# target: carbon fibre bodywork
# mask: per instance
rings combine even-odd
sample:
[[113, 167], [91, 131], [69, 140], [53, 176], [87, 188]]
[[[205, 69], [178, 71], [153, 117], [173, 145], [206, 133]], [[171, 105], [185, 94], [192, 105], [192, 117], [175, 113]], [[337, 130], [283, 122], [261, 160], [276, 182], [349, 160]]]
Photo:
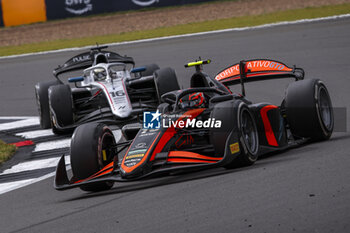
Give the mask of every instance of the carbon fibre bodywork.
[[[71, 132], [78, 126], [85, 123], [97, 121], [109, 124], [113, 122], [121, 127], [126, 124], [138, 121], [140, 115], [143, 111], [156, 109], [160, 101], [157, 86], [157, 82], [152, 72], [146, 71], [146, 67], [135, 68], [135, 63], [133, 57], [122, 56], [115, 52], [103, 50], [108, 46], [98, 47], [93, 48], [88, 52], [81, 53], [71, 58], [63, 64], [54, 69], [53, 73], [58, 82], [47, 88], [46, 89], [47, 94], [43, 96], [48, 99], [48, 103], [40, 103], [37, 93], [37, 100], [40, 118], [42, 115], [43, 104], [48, 105], [49, 112], [48, 113], [54, 133], [62, 133]], [[69, 74], [75, 70], [81, 72], [81, 77], [68, 78], [68, 82], [74, 83], [75, 87], [69, 85], [61, 78], [63, 74]], [[65, 95], [66, 102], [62, 101], [61, 95]], [[36, 91], [45, 91], [38, 88], [39, 82], [36, 87]], [[48, 128], [50, 127], [46, 124], [43, 128]], [[63, 90], [69, 87], [69, 90]]]
[[[158, 106], [158, 111], [163, 112], [161, 127], [152, 129], [141, 127], [133, 140], [110, 147], [113, 155], [108, 164], [95, 173], [83, 179], [68, 178], [64, 156], [60, 160], [56, 170], [55, 187], [58, 191], [76, 187], [103, 182], [122, 182], [138, 180], [155, 175], [197, 170], [214, 167], [222, 167], [231, 168], [240, 161], [240, 165], [252, 165], [259, 156], [274, 151], [280, 151], [300, 145], [308, 141], [309, 137], [299, 137], [292, 134], [286, 115], [286, 111], [283, 100], [280, 106], [273, 105], [269, 103], [253, 103], [245, 97], [244, 82], [262, 80], [269, 78], [294, 78], [298, 81], [304, 79], [304, 71], [300, 68], [291, 68], [280, 62], [262, 59], [257, 60], [242, 61], [237, 65], [230, 66], [222, 71], [213, 79], [202, 71], [202, 65], [206, 63], [194, 62], [197, 71], [191, 78], [191, 88], [166, 93], [160, 98], [165, 104]], [[203, 99], [199, 105], [184, 105], [182, 100], [196, 93], [202, 93]], [[233, 94], [227, 86], [236, 84], [242, 84], [242, 94]], [[221, 122], [219, 127], [204, 127], [196, 122], [209, 122], [208, 125], [214, 125], [211, 120]], [[251, 67], [254, 62], [259, 65]]]

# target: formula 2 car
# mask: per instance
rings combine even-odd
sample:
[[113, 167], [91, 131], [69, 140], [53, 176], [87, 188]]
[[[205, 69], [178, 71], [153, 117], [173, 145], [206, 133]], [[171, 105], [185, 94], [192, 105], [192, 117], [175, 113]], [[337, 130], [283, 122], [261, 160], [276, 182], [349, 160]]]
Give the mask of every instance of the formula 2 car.
[[[70, 132], [79, 125], [87, 122], [98, 121], [112, 121], [121, 127], [122, 125], [136, 120], [143, 111], [156, 109], [160, 101], [160, 96], [166, 92], [179, 89], [178, 81], [175, 79], [171, 80], [167, 78], [169, 72], [169, 68], [159, 69], [158, 65], [154, 64], [136, 68], [133, 58], [120, 55], [114, 52], [102, 50], [108, 47], [96, 46], [89, 51], [75, 56], [54, 70], [54, 75], [57, 80], [41, 82], [35, 86], [36, 97], [40, 120], [40, 124], [43, 129], [52, 128], [54, 133], [59, 134]], [[82, 77], [77, 77], [69, 78], [68, 81], [75, 84], [75, 88], [71, 88], [70, 85], [64, 83], [58, 76], [70, 72], [82, 70], [85, 69]]]
[[[67, 174], [64, 155], [60, 160], [56, 169], [55, 188], [61, 190], [78, 187], [86, 191], [96, 191], [110, 189], [114, 182], [120, 182], [137, 180], [155, 175], [181, 172], [221, 166], [228, 168], [251, 165], [257, 160], [258, 156], [273, 151], [281, 151], [311, 141], [329, 140], [333, 130], [333, 111], [331, 101], [326, 87], [323, 82], [317, 79], [304, 79], [304, 72], [302, 68], [289, 67], [280, 62], [270, 60], [258, 59], [259, 60], [242, 61], [221, 71], [215, 78], [211, 78], [202, 71], [202, 65], [211, 61], [198, 61], [187, 64], [186, 67], [195, 66], [197, 70], [191, 78], [191, 88], [167, 93], [162, 95], [162, 103], [156, 112], [145, 113], [144, 124], [134, 139], [120, 143], [116, 143], [112, 133], [107, 125], [99, 123], [91, 123], [80, 126], [75, 130], [71, 144], [70, 158], [73, 176], [69, 179]], [[276, 78], [293, 78], [297, 80], [289, 85], [281, 105], [277, 106], [269, 103], [252, 103], [245, 96], [244, 83], [249, 82]], [[241, 84], [242, 88], [242, 94], [233, 94], [227, 86]], [[124, 135], [128, 139], [128, 130], [124, 130]]]

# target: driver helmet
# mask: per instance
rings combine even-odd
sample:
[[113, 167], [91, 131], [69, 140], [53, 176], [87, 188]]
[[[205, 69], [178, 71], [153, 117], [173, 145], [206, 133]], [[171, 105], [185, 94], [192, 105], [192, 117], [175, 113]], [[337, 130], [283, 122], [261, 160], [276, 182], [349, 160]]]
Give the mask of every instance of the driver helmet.
[[205, 107], [206, 101], [203, 92], [198, 92], [194, 93], [186, 95], [180, 99], [179, 103], [181, 108], [201, 108]]
[[93, 76], [95, 81], [101, 81], [106, 79], [107, 75], [107, 74], [104, 68], [96, 68], [92, 70], [92, 74]]

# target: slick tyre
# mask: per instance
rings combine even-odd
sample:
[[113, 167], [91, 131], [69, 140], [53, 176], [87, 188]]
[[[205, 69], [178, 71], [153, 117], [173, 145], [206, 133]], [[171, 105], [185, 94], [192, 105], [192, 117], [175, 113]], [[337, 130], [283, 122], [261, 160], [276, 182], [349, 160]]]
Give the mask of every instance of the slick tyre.
[[237, 116], [237, 121], [238, 131], [240, 150], [241, 151], [237, 158], [230, 164], [224, 167], [229, 169], [239, 167], [249, 166], [254, 164], [258, 158], [259, 146], [259, 141], [258, 132], [255, 119], [253, 114], [246, 104], [240, 103], [238, 107]]
[[166, 103], [160, 103], [162, 104], [158, 105], [157, 109], [158, 109], [160, 113], [165, 114], [163, 113], [168, 113], [171, 109], [171, 108], [170, 104]]
[[50, 86], [57, 85], [61, 83], [57, 80], [54, 80], [50, 81], [40, 82], [35, 85], [35, 91], [37, 106], [39, 115], [40, 123], [41, 128], [46, 129], [51, 128], [51, 122], [49, 105], [48, 90]]
[[61, 134], [70, 133], [73, 131], [70, 129], [64, 130], [59, 127], [65, 127], [74, 124], [73, 113], [73, 105], [71, 89], [69, 85], [65, 85], [61, 84], [62, 85], [57, 85], [49, 87], [49, 101], [50, 113], [52, 125], [53, 132], [56, 134]]
[[211, 129], [210, 134], [210, 141], [215, 149], [215, 155], [219, 157], [224, 156], [227, 150], [227, 142], [232, 139], [234, 143], [238, 143], [239, 153], [238, 155], [232, 155], [237, 157], [223, 167], [229, 169], [244, 166], [252, 165], [257, 160], [258, 156], [259, 143], [258, 132], [254, 116], [251, 111], [245, 103], [239, 100], [234, 100], [232, 101], [226, 101], [215, 104], [214, 108], [211, 114], [211, 118], [215, 118], [217, 120], [221, 120], [222, 124], [221, 129]]
[[167, 67], [168, 68], [163, 68], [156, 71], [154, 73], [155, 78], [156, 86], [158, 92], [159, 98], [164, 94], [172, 91], [179, 90], [180, 88], [176, 74], [174, 69]]
[[149, 76], [153, 75], [153, 73], [157, 70], [161, 68], [156, 64], [151, 64], [143, 66], [147, 69], [145, 71], [141, 72], [141, 76]]
[[313, 141], [320, 141], [329, 139], [333, 131], [334, 121], [333, 109], [330, 97], [327, 89], [323, 82], [318, 79], [309, 79], [294, 82], [289, 85], [286, 91], [285, 101], [286, 117], [293, 136], [310, 138]]
[[[70, 152], [71, 165], [73, 174], [75, 179], [80, 180], [87, 178], [96, 173], [113, 160], [114, 155], [112, 149], [110, 148], [116, 144], [112, 131], [104, 124], [100, 123], [87, 123], [76, 128], [72, 137]], [[101, 182], [97, 183], [89, 184], [79, 187], [83, 190], [93, 192], [107, 190], [113, 187], [113, 182]]]

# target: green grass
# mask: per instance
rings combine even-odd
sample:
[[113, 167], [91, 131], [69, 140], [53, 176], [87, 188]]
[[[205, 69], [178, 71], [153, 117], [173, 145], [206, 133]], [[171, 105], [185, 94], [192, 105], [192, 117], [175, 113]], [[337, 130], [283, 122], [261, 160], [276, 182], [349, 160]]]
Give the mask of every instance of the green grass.
[[269, 23], [273, 23], [283, 21], [291, 21], [305, 18], [309, 19], [350, 13], [350, 4], [342, 4], [340, 5], [335, 5], [311, 8], [284, 11], [254, 16], [247, 16], [216, 20], [197, 23], [192, 23], [168, 27], [164, 27], [151, 30], [139, 31], [117, 34], [74, 39], [57, 40], [48, 42], [43, 42], [32, 44], [27, 44], [19, 46], [14, 46], [0, 47], [0, 56], [12, 55], [26, 53], [53, 50], [65, 48], [86, 46], [91, 45], [95, 45], [97, 41], [100, 44], [146, 39], [150, 38], [184, 34], [223, 29], [240, 27], [255, 26]]
[[7, 144], [4, 142], [0, 140], [0, 164], [6, 161], [13, 155], [16, 150], [16, 146]]

